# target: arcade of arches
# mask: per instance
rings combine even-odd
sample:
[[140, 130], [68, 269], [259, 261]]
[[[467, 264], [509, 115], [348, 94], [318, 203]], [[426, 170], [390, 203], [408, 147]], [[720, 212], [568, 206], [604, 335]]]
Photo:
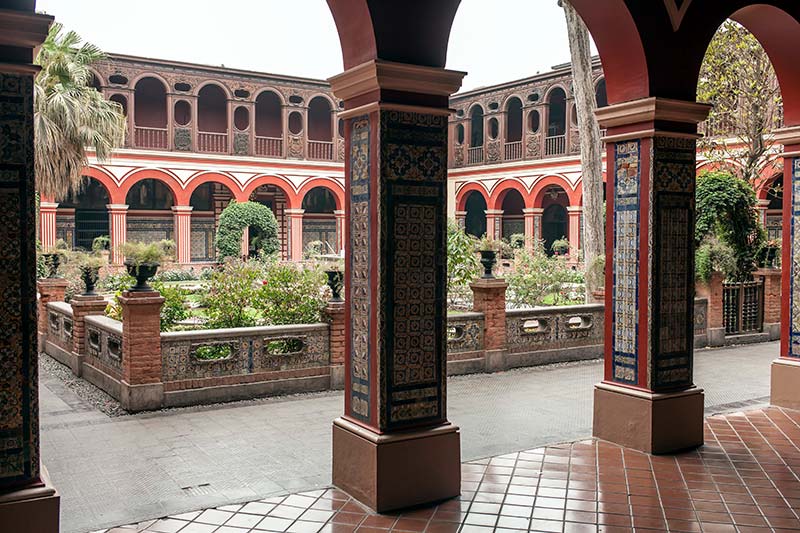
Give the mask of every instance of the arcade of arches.
[[[460, 494], [459, 429], [447, 420], [444, 297], [449, 97], [459, 89], [464, 73], [444, 69], [447, 43], [459, 0], [391, 2], [328, 0], [339, 31], [346, 72], [331, 79], [334, 94], [344, 102], [343, 131], [349, 161], [347, 181], [348, 319], [345, 328], [347, 355], [343, 416], [333, 423], [333, 483], [374, 509], [385, 511], [446, 499]], [[706, 118], [709, 106], [695, 101], [697, 76], [707, 45], [722, 21], [732, 16], [761, 40], [775, 67], [783, 91], [785, 127], [775, 137], [784, 148], [784, 184], [800, 182], [800, 71], [796, 59], [800, 44], [800, 6], [794, 0], [653, 0], [648, 2], [572, 0], [594, 38], [603, 63], [609, 105], [597, 112], [608, 142], [607, 225], [605, 377], [594, 389], [594, 436], [647, 453], [667, 454], [703, 445], [704, 393], [693, 377], [693, 234], [697, 125]], [[51, 18], [34, 12], [34, 0], [11, 0], [12, 11], [0, 12], [0, 97], [5, 104], [0, 129], [15, 137], [0, 150], [1, 281], [19, 296], [1, 301], [4, 335], [0, 336], [0, 428], [3, 446], [0, 450], [0, 512], [22, 532], [57, 532], [58, 500], [40, 465], [38, 440], [36, 323], [34, 271], [35, 241], [32, 154], [32, 49], [43, 40]], [[800, 408], [799, 309], [791, 307], [789, 295], [800, 298], [800, 280], [785, 274], [783, 284], [781, 358], [772, 365], [772, 404], [792, 409]], [[518, 210], [536, 209], [538, 193], [529, 196], [488, 195], [487, 212], [509, 209], [486, 223], [495, 232], [518, 225]], [[797, 264], [800, 250], [789, 236], [800, 231], [798, 196], [784, 194], [783, 265]], [[479, 132], [486, 139], [505, 130], [490, 124], [464, 136], [478, 159]], [[291, 209], [303, 209], [299, 187], [286, 190]], [[171, 187], [175, 203], [188, 206], [185, 187]], [[477, 282], [476, 291], [501, 291], [500, 281]], [[546, 122], [548, 139], [559, 139], [563, 124]], [[200, 145], [228, 149], [216, 132]], [[144, 186], [138, 199], [156, 193]], [[248, 195], [256, 188], [248, 184], [240, 190]], [[788, 450], [769, 449], [772, 458]]]

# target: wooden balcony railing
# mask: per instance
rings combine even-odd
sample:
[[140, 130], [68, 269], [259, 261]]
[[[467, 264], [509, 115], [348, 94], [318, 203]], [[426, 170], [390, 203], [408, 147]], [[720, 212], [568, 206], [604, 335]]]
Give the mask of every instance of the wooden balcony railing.
[[559, 136], [553, 136], [545, 138], [545, 156], [566, 155], [566, 135], [561, 135]]
[[484, 151], [483, 146], [468, 148], [468, 164], [471, 165], [479, 164], [483, 163], [484, 159]]
[[518, 141], [514, 142], [509, 142], [505, 144], [505, 161], [512, 161], [521, 160], [523, 157], [523, 145], [522, 141]]
[[134, 144], [136, 148], [155, 149], [168, 149], [168, 130], [165, 128], [149, 128], [136, 126], [134, 129]]
[[333, 160], [333, 142], [317, 141], [308, 141], [308, 154], [310, 159], [319, 160]]
[[227, 153], [228, 151], [228, 133], [223, 133], [198, 132], [198, 152]]
[[255, 156], [281, 157], [283, 154], [283, 138], [260, 137], [256, 136], [255, 139]]

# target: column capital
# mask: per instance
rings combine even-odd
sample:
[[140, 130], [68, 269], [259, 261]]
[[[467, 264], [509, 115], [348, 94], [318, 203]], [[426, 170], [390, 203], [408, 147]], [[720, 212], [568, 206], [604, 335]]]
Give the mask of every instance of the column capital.
[[607, 129], [620, 128], [626, 128], [624, 132], [611, 132], [606, 138], [606, 142], [614, 142], [646, 137], [654, 137], [666, 132], [669, 136], [684, 136], [692, 138], [700, 138], [696, 126], [707, 118], [708, 114], [712, 107], [710, 104], [663, 98], [652, 97], [618, 104], [598, 109], [596, 115], [601, 128]]
[[177, 215], [178, 214], [190, 214], [193, 210], [193, 206], [189, 206], [179, 205], [178, 206], [174, 206], [170, 209]]
[[503, 210], [485, 210], [485, 214], [488, 216], [501, 216], [505, 213], [504, 212]]
[[581, 214], [583, 210], [583, 206], [567, 206], [566, 209], [568, 213]]
[[528, 216], [532, 216], [543, 215], [545, 209], [541, 208], [525, 208], [527, 209], [523, 209], [523, 215]]
[[344, 217], [346, 213], [345, 210], [334, 210], [334, 215], [338, 217]]
[[125, 204], [109, 204], [105, 207], [110, 211], [108, 212], [126, 212], [129, 208], [129, 206]]
[[44, 211], [48, 210], [53, 211], [57, 209], [59, 205], [59, 203], [53, 202], [49, 202], [41, 201], [40, 204], [40, 211]]
[[454, 213], [456, 217], [462, 216], [466, 216], [467, 215], [467, 211], [458, 211], [458, 210]]
[[759, 199], [758, 198], [757, 203], [759, 209], [767, 209], [771, 202], [769, 199]]
[[305, 209], [286, 209], [285, 208], [284, 213], [290, 216], [294, 216], [296, 217], [301, 216], [305, 213]]

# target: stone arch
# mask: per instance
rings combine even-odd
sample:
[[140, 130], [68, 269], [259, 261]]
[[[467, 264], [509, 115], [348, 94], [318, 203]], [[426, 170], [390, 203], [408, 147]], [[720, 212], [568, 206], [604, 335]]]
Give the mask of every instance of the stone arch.
[[94, 179], [101, 183], [106, 189], [109, 195], [110, 204], [124, 204], [126, 192], [119, 186], [113, 176], [101, 168], [96, 166], [90, 165], [83, 170], [83, 175]]
[[466, 199], [469, 194], [474, 191], [482, 195], [488, 209], [489, 202], [491, 195], [481, 182], [470, 182], [462, 187], [456, 194], [456, 210], [463, 211], [465, 208]]
[[302, 206], [306, 196], [309, 193], [314, 189], [322, 187], [326, 189], [332, 194], [336, 204], [336, 210], [343, 210], [345, 201], [344, 196], [344, 191], [339, 182], [329, 178], [314, 178], [303, 184], [297, 194], [301, 206]]
[[227, 174], [216, 172], [204, 172], [194, 175], [186, 186], [184, 194], [189, 199], [197, 188], [207, 183], [218, 183], [226, 186], [233, 196], [238, 201], [246, 201], [241, 184]]
[[147, 179], [153, 179], [162, 182], [169, 188], [173, 195], [175, 205], [187, 205], [189, 198], [179, 181], [172, 175], [161, 169], [139, 169], [125, 176], [120, 187], [120, 195], [123, 200], [122, 203], [125, 203], [125, 199], [133, 186], [140, 181]]
[[562, 176], [556, 175], [548, 175], [537, 181], [531, 192], [532, 206], [536, 208], [542, 208], [544, 197], [549, 187], [557, 186], [564, 190], [569, 200], [569, 205], [579, 205], [575, 196], [575, 190], [568, 180]]
[[282, 191], [286, 196], [288, 204], [287, 207], [293, 209], [300, 208], [301, 203], [298, 199], [298, 195], [294, 191], [289, 181], [281, 176], [269, 174], [257, 176], [248, 181], [244, 186], [242, 196], [245, 200], [249, 199], [258, 188], [265, 185], [273, 185]]
[[502, 204], [509, 191], [517, 191], [521, 196], [526, 204], [526, 208], [530, 206], [529, 192], [523, 183], [518, 180], [509, 178], [502, 181], [495, 186], [488, 201], [489, 209], [494, 210], [502, 209]]

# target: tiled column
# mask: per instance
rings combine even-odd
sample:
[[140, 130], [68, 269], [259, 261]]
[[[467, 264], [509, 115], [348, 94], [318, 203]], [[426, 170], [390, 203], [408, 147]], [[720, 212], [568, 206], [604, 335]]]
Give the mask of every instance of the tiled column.
[[796, 126], [779, 130], [775, 136], [775, 143], [784, 145], [783, 214], [782, 243], [782, 271], [781, 346], [779, 359], [773, 362], [771, 370], [771, 404], [792, 409], [800, 409], [800, 308], [797, 304], [800, 299], [800, 127]]
[[124, 255], [122, 249], [122, 245], [126, 242], [127, 228], [127, 217], [128, 205], [120, 204], [106, 205], [109, 213], [110, 223], [111, 257], [113, 265], [122, 265], [124, 260]]
[[346, 320], [345, 413], [333, 425], [333, 483], [372, 508], [382, 512], [440, 500], [460, 494], [460, 439], [458, 429], [446, 419], [446, 249], [448, 122], [448, 99], [460, 86], [463, 73], [434, 68], [370, 60], [330, 80], [335, 94], [345, 101], [346, 111], [339, 115], [346, 121], [348, 226]]
[[[0, 438], [0, 530], [17, 533], [57, 533], [59, 529], [59, 496], [51, 485], [40, 462], [39, 433], [38, 354], [36, 292], [36, 215], [33, 124], [34, 78], [40, 67], [33, 65], [34, 49], [45, 40], [52, 17], [33, 13], [33, 2], [5, 2], [0, 17], [0, 142], [0, 292]], [[22, 6], [30, 6], [31, 11], [24, 11]]]
[[764, 227], [766, 227], [767, 221], [767, 217], [768, 209], [770, 204], [770, 200], [764, 199], [759, 199], [757, 206], [759, 215], [759, 219]]
[[506, 353], [506, 292], [508, 285], [503, 279], [479, 279], [470, 284], [473, 294], [473, 311], [483, 313], [485, 325], [484, 338], [486, 370], [491, 372], [506, 369], [505, 357]]
[[72, 356], [70, 359], [70, 365], [72, 370], [75, 375], [80, 377], [82, 373], [82, 363], [86, 355], [86, 333], [85, 318], [88, 316], [100, 316], [104, 315], [107, 304], [103, 297], [99, 295], [77, 295], [72, 298], [71, 303], [73, 314], [73, 330], [72, 337], [73, 341]]
[[485, 210], [487, 227], [486, 235], [491, 239], [497, 240], [501, 239], [502, 235], [503, 210]]
[[285, 213], [288, 218], [288, 256], [291, 261], [302, 261], [303, 257], [303, 221], [304, 209], [285, 209]]
[[123, 379], [120, 402], [125, 409], [135, 411], [160, 408], [163, 404], [163, 384], [161, 380], [162, 371], [160, 317], [161, 306], [165, 300], [157, 291], [138, 292], [124, 291], [118, 299], [122, 308], [123, 321]]
[[179, 264], [184, 265], [191, 263], [191, 219], [193, 206], [173, 206], [172, 209], [174, 216], [174, 221], [177, 253], [176, 254], [176, 259]]
[[594, 416], [594, 436], [649, 453], [667, 453], [703, 444], [703, 391], [693, 385], [694, 250], [696, 127], [707, 115], [709, 106], [692, 102], [650, 98], [603, 108], [597, 112], [602, 127], [609, 128], [608, 159], [609, 163], [608, 210], [606, 288], [605, 378], [595, 389]]
[[465, 230], [467, 211], [455, 211], [455, 217], [458, 227], [463, 231]]
[[336, 229], [337, 247], [336, 252], [339, 253], [345, 248], [346, 238], [346, 219], [344, 210], [336, 210], [334, 212], [336, 223]]
[[567, 208], [569, 219], [569, 233], [570, 255], [570, 259], [576, 262], [580, 260], [581, 234], [581, 226], [582, 206], [568, 206]]
[[47, 307], [48, 303], [53, 302], [64, 301], [66, 289], [68, 284], [66, 279], [59, 278], [45, 278], [37, 281], [36, 284], [39, 295], [38, 302], [38, 328], [40, 343], [42, 342], [42, 336], [48, 332], [49, 322]]
[[39, 239], [43, 250], [47, 250], [54, 247], [57, 239], [56, 234], [56, 218], [58, 203], [41, 201], [39, 209]]

